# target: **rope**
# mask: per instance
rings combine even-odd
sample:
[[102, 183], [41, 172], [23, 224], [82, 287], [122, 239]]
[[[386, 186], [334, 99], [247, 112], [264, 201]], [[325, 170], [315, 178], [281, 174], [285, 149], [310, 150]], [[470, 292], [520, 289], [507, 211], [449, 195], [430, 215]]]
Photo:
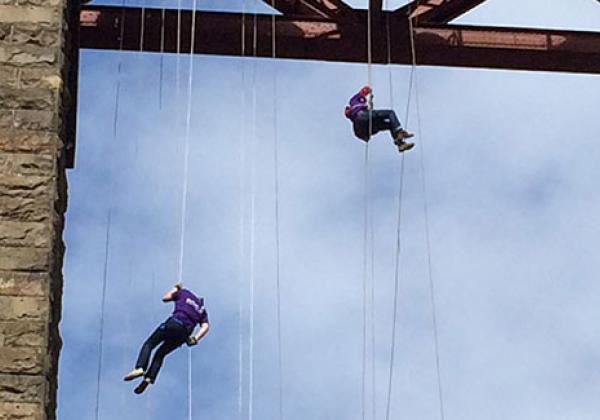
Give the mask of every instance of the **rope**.
[[[100, 320], [99, 331], [98, 352], [97, 377], [95, 413], [95, 420], [99, 420], [99, 413], [100, 407], [103, 358], [104, 325], [106, 301], [106, 294], [108, 279], [109, 253], [110, 247], [110, 232], [112, 224], [112, 211], [114, 195], [114, 178], [112, 172], [112, 164], [110, 167], [111, 177], [107, 218], [103, 274], [101, 300]], [[122, 60], [120, 54], [117, 69], [117, 83], [115, 97], [115, 110], [113, 116], [113, 144], [117, 143], [117, 133], [120, 98], [122, 71]], [[123, 0], [121, 7], [120, 32], [120, 40], [119, 51], [123, 51], [123, 45], [125, 21], [125, 10], [126, 0]]]
[[363, 420], [366, 418], [366, 403], [367, 349], [367, 299], [368, 257], [367, 259], [368, 251], [369, 205], [369, 148], [367, 143], [364, 155], [364, 193], [363, 248], [363, 297], [362, 301], [363, 315], [363, 337], [362, 360], [362, 381], [361, 404], [361, 412]]
[[245, 223], [244, 202], [246, 163], [245, 143], [246, 123], [246, 81], [245, 83], [246, 76], [244, 59], [246, 52], [245, 26], [246, 8], [246, 0], [243, 0], [242, 7], [241, 34], [241, 50], [240, 54], [242, 59], [240, 103], [241, 107], [240, 120], [239, 159], [240, 163], [239, 182], [240, 194], [239, 198], [240, 202], [239, 215], [239, 271], [238, 312], [238, 334], [239, 338], [238, 347], [238, 386], [237, 390], [238, 400], [238, 419], [242, 420], [243, 402], [243, 366], [244, 362], [243, 353], [243, 324], [242, 320], [243, 306], [243, 273], [244, 263], [246, 259], [245, 250], [245, 235], [246, 225]]
[[[192, 19], [190, 34], [191, 40], [189, 59], [188, 84], [188, 90], [186, 120], [184, 154], [183, 179], [180, 225], [180, 241], [179, 254], [178, 275], [177, 280], [183, 281], [183, 266], [185, 251], [186, 214], [188, 195], [189, 148], [191, 129], [192, 102], [193, 84], [194, 58], [197, 0], [193, 0]], [[192, 394], [192, 357], [191, 346], [188, 350], [188, 376], [187, 380], [188, 402], [188, 419], [192, 420], [193, 415]]]
[[[274, 143], [273, 147], [274, 151], [274, 181], [275, 203], [275, 228], [276, 248], [275, 252], [276, 268], [277, 329], [278, 374], [279, 388], [279, 419], [282, 420], [284, 411], [283, 402], [283, 364], [282, 341], [281, 301], [280, 248], [280, 217], [279, 194], [279, 153], [278, 146], [279, 142], [278, 135], [278, 116], [277, 112], [278, 82], [277, 64], [275, 60], [273, 62], [274, 70], [273, 91], [273, 123]], [[271, 21], [272, 43], [272, 58], [276, 59], [276, 16], [272, 14]], [[275, 9], [274, 0], [272, 0], [271, 6]]]
[[103, 353], [104, 323], [105, 307], [107, 283], [108, 265], [110, 244], [111, 216], [111, 210], [109, 206], [107, 218], [105, 242], [105, 249], [103, 273], [103, 278], [101, 298], [101, 311], [99, 333], [98, 358], [97, 373], [96, 405], [95, 406], [95, 419], [99, 420], [99, 414], [101, 390], [101, 380]]
[[165, 18], [166, 12], [164, 8], [161, 11], [161, 27], [160, 50], [160, 59], [159, 82], [159, 109], [162, 109], [163, 97], [163, 90], [164, 68], [164, 58], [165, 36]]
[[[393, 314], [392, 321], [392, 335], [390, 347], [390, 360], [388, 378], [386, 405], [386, 420], [390, 420], [391, 408], [391, 399], [393, 383], [395, 362], [395, 353], [397, 334], [397, 322], [398, 312], [400, 269], [401, 255], [401, 243], [402, 209], [404, 167], [404, 153], [402, 156], [400, 170], [400, 181], [398, 195], [398, 207], [396, 237], [395, 269], [394, 274]], [[409, 87], [404, 119], [406, 126], [408, 126], [412, 96], [414, 75], [416, 70], [416, 62], [413, 58], [409, 79]], [[387, 44], [387, 54], [388, 66], [391, 62], [391, 41], [389, 16], [388, 15], [386, 28]], [[389, 68], [388, 77], [390, 89], [390, 98], [392, 109], [394, 104], [393, 87], [393, 80], [390, 66]], [[409, 22], [409, 28], [412, 38], [412, 22]], [[411, 48], [415, 47], [411, 40]]]
[[[363, 332], [362, 355], [362, 371], [361, 394], [361, 411], [362, 419], [365, 420], [366, 416], [366, 387], [367, 365], [367, 300], [368, 278], [368, 246], [370, 212], [369, 201], [370, 196], [369, 189], [369, 143], [371, 136], [373, 125], [372, 116], [373, 104], [372, 93], [369, 97], [368, 109], [369, 111], [369, 141], [366, 141], [364, 159], [364, 212], [363, 245], [363, 300], [362, 304], [363, 314]], [[372, 89], [372, 17], [371, 8], [369, 4], [367, 15], [367, 59], [368, 63], [367, 70], [367, 83]], [[374, 290], [370, 293], [374, 297]]]
[[[434, 340], [436, 368], [438, 391], [439, 409], [440, 419], [445, 420], [445, 411], [441, 375], [439, 342], [439, 332], [437, 320], [437, 310], [435, 296], [435, 289], [432, 266], [431, 255], [431, 246], [429, 222], [429, 216], [427, 196], [424, 150], [425, 145], [421, 122], [420, 111], [420, 104], [418, 86], [418, 80], [415, 74], [415, 89], [418, 133], [419, 131], [422, 145], [420, 156], [420, 165], [422, 176], [422, 191], [424, 199], [423, 204], [423, 209], [425, 224], [428, 271], [428, 275], [430, 298], [432, 313], [432, 324], [434, 332]], [[410, 25], [411, 45], [413, 66], [416, 66], [416, 52], [412, 19], [409, 19]]]
[[394, 276], [394, 291], [393, 308], [392, 331], [392, 336], [390, 354], [390, 365], [389, 369], [387, 393], [386, 408], [386, 420], [390, 420], [391, 405], [391, 401], [395, 355], [396, 335], [397, 327], [397, 318], [399, 294], [399, 275], [401, 252], [402, 201], [403, 193], [404, 165], [404, 153], [401, 160], [399, 189], [398, 196], [398, 209], [397, 218], [396, 241], [395, 267]]
[[254, 11], [253, 22], [253, 58], [252, 97], [252, 123], [252, 145], [253, 157], [251, 167], [251, 210], [250, 255], [250, 320], [249, 343], [249, 353], [248, 408], [248, 416], [249, 420], [253, 420], [254, 398], [254, 316], [255, 296], [254, 298], [255, 275], [255, 204], [256, 199], [255, 195], [256, 159], [255, 153], [256, 145], [257, 107], [256, 88], [256, 67], [257, 45], [257, 15]]

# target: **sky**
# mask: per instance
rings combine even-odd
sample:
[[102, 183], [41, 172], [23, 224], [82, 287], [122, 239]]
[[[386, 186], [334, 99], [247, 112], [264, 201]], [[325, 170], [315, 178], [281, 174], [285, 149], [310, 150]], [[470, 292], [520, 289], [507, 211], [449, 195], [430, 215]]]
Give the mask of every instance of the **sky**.
[[[368, 338], [366, 420], [385, 419], [392, 328], [399, 189], [402, 182], [401, 237], [397, 330], [390, 419], [440, 419], [428, 264], [434, 285], [444, 414], [446, 420], [592, 420], [600, 410], [600, 332], [595, 321], [600, 317], [597, 246], [600, 238], [599, 158], [597, 105], [600, 94], [600, 77], [593, 75], [430, 67], [417, 67], [418, 93], [407, 108], [410, 67], [374, 66], [375, 106], [395, 109], [404, 125], [416, 133], [414, 150], [401, 157], [384, 132], [369, 143], [369, 181], [365, 200], [365, 144], [354, 138], [342, 110], [348, 98], [367, 82], [367, 65], [194, 56], [190, 91], [190, 61], [188, 56], [82, 51], [81, 61], [76, 168], [69, 172], [69, 204], [65, 234], [66, 248], [58, 419], [94, 419], [99, 387], [99, 419], [188, 419], [188, 354], [191, 358], [193, 419], [229, 420], [238, 418], [263, 420], [278, 419], [276, 204], [279, 208], [279, 234], [284, 418], [288, 420], [353, 420], [361, 417], [364, 261], [367, 254]], [[208, 336], [190, 351], [185, 347], [168, 356], [156, 384], [138, 397], [121, 377], [133, 367], [141, 343], [173, 309], [159, 300], [178, 278], [181, 201], [188, 96], [190, 92], [189, 166], [182, 281], [205, 299], [212, 327]], [[491, 0], [457, 20], [461, 23], [600, 30], [600, 4], [593, 0]], [[240, 2], [198, 2], [205, 10], [242, 10]], [[104, 322], [100, 379], [97, 375], [101, 318]], [[365, 205], [369, 208], [368, 250], [364, 249]], [[104, 312], [101, 300], [105, 269], [106, 297]], [[176, 2], [164, 1], [152, 5], [176, 7]], [[275, 164], [278, 168], [278, 195], [275, 191]]]

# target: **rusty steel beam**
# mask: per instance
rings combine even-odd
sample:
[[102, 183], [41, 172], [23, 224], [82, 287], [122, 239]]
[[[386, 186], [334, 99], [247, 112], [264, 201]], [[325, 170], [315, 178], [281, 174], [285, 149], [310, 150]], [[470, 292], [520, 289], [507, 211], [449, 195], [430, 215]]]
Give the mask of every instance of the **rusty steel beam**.
[[416, 18], [417, 23], [447, 23], [485, 2], [487, 0], [419, 0], [408, 4], [397, 10], [396, 14], [402, 16], [406, 16], [410, 14], [411, 17]]
[[[424, 65], [594, 73], [600, 74], [600, 33], [573, 31], [509, 28], [495, 28], [461, 25], [420, 24], [414, 28], [417, 64]], [[81, 47], [130, 51], [177, 52], [177, 10], [145, 9], [101, 7], [90, 7], [83, 8], [81, 15]], [[363, 10], [354, 10], [351, 15], [339, 20], [317, 18], [277, 16], [275, 24], [276, 38], [276, 57], [281, 58], [347, 62], [367, 62], [367, 13]], [[196, 16], [195, 53], [238, 56], [242, 53], [242, 26], [246, 27], [244, 54], [260, 57], [272, 57], [272, 15], [256, 15], [256, 26], [254, 24], [254, 15], [230, 13], [198, 12]], [[374, 63], [387, 64], [388, 21], [391, 44], [391, 64], [411, 64], [410, 37], [407, 18], [383, 11], [373, 18], [372, 55]], [[189, 52], [191, 35], [191, 12], [182, 12], [180, 52]], [[252, 50], [253, 31], [257, 28], [257, 51]]]
[[534, 29], [481, 27], [464, 25], [419, 25], [415, 30], [417, 60], [419, 64], [433, 65], [541, 71], [590, 73], [600, 74], [600, 33], [590, 32]]
[[303, 17], [315, 17], [328, 18], [332, 19], [338, 16], [342, 16], [353, 9], [341, 0], [261, 0], [266, 4], [285, 15]]

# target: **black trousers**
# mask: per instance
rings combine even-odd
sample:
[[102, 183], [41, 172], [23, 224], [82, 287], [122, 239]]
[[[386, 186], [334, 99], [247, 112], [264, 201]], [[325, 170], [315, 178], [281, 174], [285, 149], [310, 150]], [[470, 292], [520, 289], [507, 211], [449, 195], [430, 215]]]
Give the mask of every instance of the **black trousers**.
[[[136, 365], [136, 368], [141, 368], [146, 372], [145, 377], [149, 379], [153, 384], [162, 365], [165, 356], [179, 347], [186, 342], [190, 333], [183, 325], [171, 318], [169, 318], [157, 328], [145, 342], [140, 351]], [[160, 346], [153, 356], [149, 369], [147, 369], [152, 350], [159, 345]]]
[[[372, 135], [384, 130], [389, 130], [393, 139], [395, 139], [396, 135], [401, 128], [400, 122], [393, 110], [373, 110], [371, 111], [363, 111], [358, 114], [353, 123], [354, 132], [357, 137], [365, 141], [368, 141]], [[371, 132], [369, 135], [369, 127], [371, 124]]]

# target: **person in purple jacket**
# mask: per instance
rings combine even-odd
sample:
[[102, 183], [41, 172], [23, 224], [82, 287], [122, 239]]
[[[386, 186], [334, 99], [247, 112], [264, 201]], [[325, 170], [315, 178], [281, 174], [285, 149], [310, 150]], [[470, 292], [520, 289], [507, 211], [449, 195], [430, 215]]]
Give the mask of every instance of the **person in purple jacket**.
[[410, 149], [414, 146], [414, 144], [403, 140], [415, 136], [402, 128], [399, 120], [393, 110], [376, 110], [372, 109], [372, 89], [368, 86], [364, 86], [360, 91], [351, 98], [345, 109], [345, 116], [353, 122], [353, 127], [355, 135], [359, 138], [365, 141], [369, 141], [372, 135], [384, 130], [389, 130], [395, 144], [401, 153]]
[[[194, 346], [209, 332], [208, 314], [204, 306], [204, 299], [198, 297], [190, 291], [183, 288], [181, 283], [177, 283], [173, 288], [164, 295], [163, 302], [174, 302], [175, 306], [174, 310], [170, 317], [157, 328], [145, 342], [141, 349], [134, 369], [124, 377], [125, 382], [144, 376], [143, 381], [133, 390], [137, 394], [142, 394], [148, 385], [154, 383], [161, 367], [165, 356], [185, 343], [189, 346]], [[149, 360], [152, 352], [160, 343], [161, 345], [155, 353], [148, 369]], [[196, 325], [200, 325], [198, 332], [193, 335]]]

